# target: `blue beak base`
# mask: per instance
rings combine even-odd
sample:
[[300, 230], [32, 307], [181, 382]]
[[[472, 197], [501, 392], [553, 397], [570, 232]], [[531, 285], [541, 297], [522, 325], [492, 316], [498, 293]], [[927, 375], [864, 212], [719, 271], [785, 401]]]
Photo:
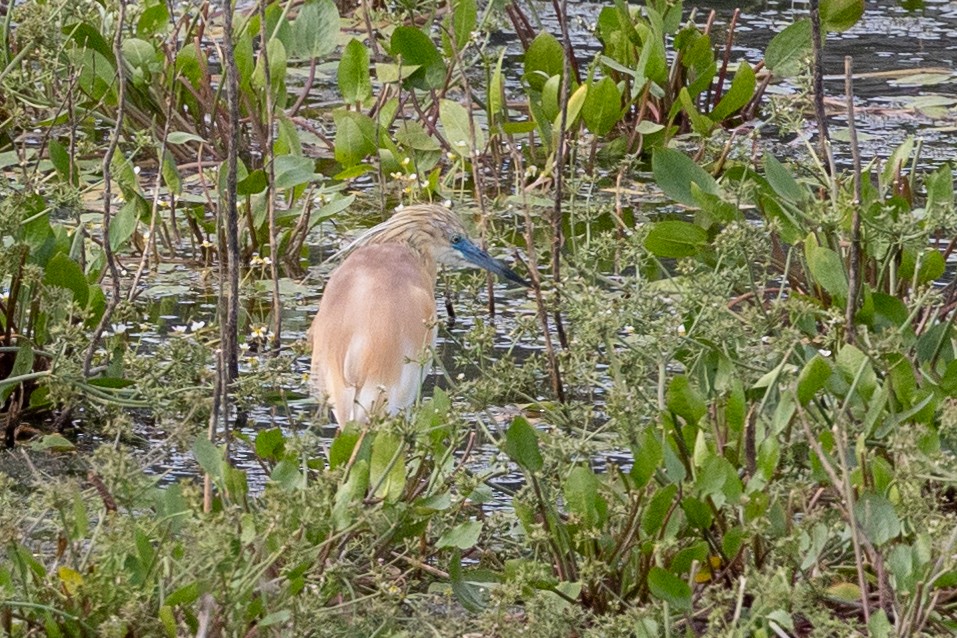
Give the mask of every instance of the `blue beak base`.
[[478, 267], [482, 268], [508, 280], [526, 287], [530, 284], [502, 262], [493, 258], [485, 251], [466, 238], [462, 238], [458, 241], [453, 243], [453, 247], [461, 254], [464, 259]]

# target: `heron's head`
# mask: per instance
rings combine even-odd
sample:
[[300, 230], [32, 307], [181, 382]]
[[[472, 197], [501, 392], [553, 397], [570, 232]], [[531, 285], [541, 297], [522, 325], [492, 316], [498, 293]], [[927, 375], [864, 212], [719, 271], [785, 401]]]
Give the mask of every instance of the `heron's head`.
[[401, 242], [408, 243], [418, 252], [435, 263], [457, 267], [470, 265], [480, 267], [516, 283], [528, 286], [526, 281], [502, 262], [493, 258], [470, 239], [462, 221], [446, 207], [432, 204], [425, 204], [405, 207], [386, 221], [371, 229], [353, 243], [352, 247], [373, 243]]

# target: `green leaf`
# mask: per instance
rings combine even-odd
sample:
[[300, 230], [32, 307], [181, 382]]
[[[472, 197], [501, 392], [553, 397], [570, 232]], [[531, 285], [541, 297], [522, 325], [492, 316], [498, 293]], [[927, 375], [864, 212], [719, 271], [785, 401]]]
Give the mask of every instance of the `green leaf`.
[[820, 18], [822, 30], [826, 32], [844, 32], [853, 27], [860, 19], [864, 11], [864, 0], [820, 0]]
[[806, 59], [811, 53], [811, 25], [809, 19], [802, 19], [793, 23], [772, 38], [765, 52], [765, 64], [778, 78], [786, 78], [794, 76], [806, 67]]
[[893, 626], [889, 620], [886, 611], [879, 607], [876, 612], [871, 614], [868, 624], [868, 635], [872, 638], [891, 638], [897, 634], [894, 631]]
[[601, 136], [607, 135], [617, 123], [621, 114], [621, 96], [617, 84], [609, 77], [605, 77], [599, 82], [588, 85], [587, 91], [581, 113], [585, 123], [589, 130], [596, 135]]
[[431, 152], [441, 150], [441, 145], [425, 128], [421, 123], [413, 120], [404, 120], [398, 124], [395, 133], [396, 142], [409, 149]]
[[646, 537], [657, 536], [666, 521], [666, 517], [671, 510], [678, 492], [677, 484], [672, 483], [662, 487], [657, 490], [642, 513], [640, 527]]
[[283, 490], [288, 491], [304, 488], [306, 484], [303, 475], [299, 470], [297, 463], [293, 459], [286, 458], [279, 461], [275, 466], [270, 474], [270, 480], [278, 484]]
[[481, 613], [487, 607], [489, 598], [489, 588], [480, 583], [465, 578], [463, 572], [461, 564], [461, 552], [457, 549], [452, 552], [448, 567], [449, 578], [453, 593], [460, 604], [468, 611], [475, 614]]
[[715, 127], [715, 122], [709, 117], [700, 113], [696, 107], [687, 87], [682, 87], [679, 93], [679, 97], [678, 101], [682, 109], [688, 117], [691, 123], [693, 131], [698, 134], [704, 136], [708, 136]]
[[3, 405], [20, 382], [8, 380], [33, 372], [35, 356], [33, 348], [30, 343], [23, 340], [18, 340], [18, 344], [19, 348], [14, 359], [13, 365], [8, 374], [4, 379], [0, 379], [0, 405]]
[[194, 142], [205, 143], [205, 139], [200, 136], [193, 133], [178, 131], [172, 131], [167, 137], [167, 144], [182, 144], [190, 142]]
[[[63, 27], [62, 32], [75, 42], [79, 46], [96, 52], [103, 56], [114, 69], [116, 65], [114, 53], [111, 45], [103, 36], [97, 28], [87, 23], [74, 23]], [[115, 72], [110, 69], [110, 76]]]
[[[470, 127], [471, 117], [469, 112], [459, 103], [443, 98], [440, 102], [440, 120], [447, 140], [455, 152], [465, 158], [471, 158], [473, 148], [478, 151], [485, 147], [485, 139], [480, 127], [474, 125]], [[472, 128], [475, 135], [474, 146], [472, 139]]]
[[545, 463], [539, 449], [538, 440], [536, 431], [523, 416], [518, 416], [513, 419], [512, 423], [506, 433], [506, 440], [504, 446], [504, 450], [509, 457], [527, 471], [532, 472], [539, 472]]
[[661, 444], [653, 427], [646, 427], [640, 438], [637, 446], [633, 448], [633, 464], [629, 475], [635, 482], [637, 488], [643, 488], [648, 483], [663, 459], [663, 452]]
[[673, 220], [667, 220], [654, 223], [644, 241], [644, 247], [657, 257], [668, 258], [677, 258], [693, 256], [701, 251], [708, 243], [707, 232], [702, 228], [689, 222]]
[[476, 520], [462, 523], [443, 533], [437, 541], [435, 545], [436, 549], [449, 548], [457, 548], [463, 550], [472, 548], [477, 542], [483, 528], [483, 522]]
[[471, 37], [471, 33], [476, 29], [478, 15], [476, 0], [455, 0], [452, 4], [451, 26], [450, 31], [454, 37], [455, 49], [460, 52], [468, 43]]
[[263, 169], [256, 169], [241, 179], [237, 179], [237, 196], [244, 197], [261, 193], [265, 191], [268, 185], [268, 179]]
[[335, 158], [345, 169], [357, 164], [363, 159], [377, 150], [376, 124], [370, 117], [362, 113], [346, 111], [339, 109], [332, 111], [336, 128], [335, 143]]
[[151, 72], [154, 66], [158, 68], [159, 56], [158, 52], [151, 42], [138, 38], [124, 38], [122, 45], [122, 52], [124, 60], [134, 69], [138, 69], [147, 74]]
[[379, 486], [374, 495], [388, 502], [393, 502], [400, 497], [405, 487], [405, 464], [404, 445], [402, 440], [399, 436], [386, 432], [376, 434], [372, 446], [370, 465], [369, 482], [371, 486]]
[[690, 611], [692, 601], [692, 590], [688, 584], [668, 571], [657, 566], [651, 568], [648, 574], [647, 581], [650, 592], [657, 598], [667, 602], [678, 611]]
[[115, 251], [120, 250], [126, 243], [134, 233], [138, 224], [141, 204], [148, 206], [145, 202], [140, 199], [137, 194], [124, 204], [115, 214], [111, 219], [109, 232], [110, 244], [111, 248]]
[[57, 253], [48, 263], [45, 269], [43, 281], [45, 285], [61, 287], [70, 290], [73, 294], [73, 300], [82, 308], [86, 307], [89, 299], [90, 287], [80, 266], [63, 253]]
[[368, 48], [360, 41], [354, 38], [345, 47], [337, 72], [338, 85], [344, 101], [348, 104], [363, 103], [372, 97], [372, 88], [370, 74], [370, 57]]
[[901, 531], [901, 522], [892, 503], [884, 496], [871, 492], [865, 492], [855, 504], [854, 509], [855, 518], [868, 538], [876, 545], [881, 545], [897, 537]]
[[797, 397], [800, 404], [805, 405], [814, 398], [815, 394], [826, 385], [831, 376], [832, 372], [830, 363], [822, 355], [818, 354], [808, 361], [802, 369], [798, 378], [797, 387]]
[[79, 184], [79, 176], [74, 163], [70, 157], [67, 148], [56, 139], [50, 139], [48, 146], [48, 150], [51, 161], [60, 179], [75, 186]]
[[659, 148], [654, 151], [652, 159], [652, 169], [656, 182], [665, 194], [672, 199], [690, 207], [694, 207], [698, 205], [691, 188], [692, 183], [697, 185], [703, 192], [715, 195], [720, 195], [720, 190], [714, 178], [700, 167], [689, 157], [681, 152], [665, 148]]
[[137, 37], [147, 39], [155, 35], [168, 31], [170, 24], [170, 15], [165, 0], [151, 5], [144, 9], [137, 21], [136, 30]]
[[277, 461], [283, 456], [285, 449], [285, 439], [280, 428], [277, 427], [261, 431], [256, 435], [254, 448], [257, 456], [263, 459], [273, 461]]
[[190, 605], [198, 599], [201, 592], [198, 582], [193, 582], [182, 586], [171, 592], [165, 599], [165, 603], [172, 607], [178, 605]]
[[62, 435], [57, 433], [45, 435], [36, 440], [31, 442], [30, 448], [39, 451], [62, 452], [70, 452], [76, 449], [75, 444]]
[[393, 56], [400, 58], [402, 66], [412, 65], [420, 67], [405, 80], [407, 85], [424, 90], [439, 88], [445, 83], [446, 65], [443, 57], [427, 34], [416, 27], [399, 26], [393, 32], [390, 42], [390, 48]]
[[919, 286], [941, 278], [945, 271], [945, 260], [942, 253], [934, 249], [929, 249], [922, 253], [920, 264], [917, 274], [917, 279]]
[[292, 54], [302, 58], [320, 58], [329, 54], [335, 49], [337, 36], [340, 28], [338, 11], [335, 4], [332, 0], [319, 0], [315, 2], [309, 2], [301, 7], [298, 15], [292, 25], [292, 32], [294, 45]]
[[839, 306], [843, 306], [848, 294], [848, 283], [843, 261], [837, 253], [826, 247], [819, 246], [813, 234], [809, 234], [805, 242], [805, 252], [809, 270], [815, 282], [829, 294]]
[[352, 505], [364, 498], [369, 485], [369, 463], [364, 459], [358, 459], [351, 468], [346, 482], [340, 485], [336, 493], [332, 516], [336, 531], [341, 531], [350, 526], [355, 518]]
[[173, 195], [180, 195], [182, 192], [182, 180], [176, 164], [174, 156], [170, 153], [168, 149], [163, 149], [161, 170], [163, 181], [166, 186]]
[[275, 185], [276, 190], [287, 190], [310, 182], [320, 177], [315, 171], [314, 159], [308, 157], [289, 155], [280, 155], [274, 159]]
[[714, 122], [721, 122], [741, 109], [749, 103], [754, 93], [756, 86], [756, 78], [754, 72], [748, 63], [742, 59], [729, 89], [721, 99], [709, 115]]
[[704, 399], [696, 389], [691, 386], [686, 375], [677, 375], [670, 383], [666, 395], [666, 401], [668, 409], [682, 418], [689, 424], [695, 424], [708, 412]]
[[564, 49], [558, 40], [551, 33], [541, 32], [532, 42], [525, 53], [524, 66], [524, 79], [533, 90], [541, 91], [546, 81], [553, 76], [562, 74], [564, 63]]
[[924, 181], [927, 193], [926, 210], [930, 213], [945, 213], [953, 211], [955, 203], [954, 182], [952, 167], [948, 164], [944, 164], [940, 168], [926, 176]]
[[329, 453], [329, 460], [330, 468], [334, 469], [345, 465], [352, 456], [355, 446], [359, 442], [360, 434], [357, 430], [347, 429], [339, 433], [332, 442]]
[[203, 469], [207, 473], [216, 480], [221, 479], [223, 475], [223, 456], [219, 449], [204, 435], [199, 435], [195, 440], [192, 448], [193, 456]]
[[571, 470], [562, 487], [566, 503], [570, 511], [579, 517], [584, 528], [602, 528], [607, 518], [607, 501], [599, 494], [599, 481], [595, 474], [589, 467], [577, 466]]
[[791, 174], [785, 166], [770, 153], [763, 153], [763, 159], [764, 171], [766, 179], [775, 193], [781, 197], [794, 203], [800, 203], [809, 199], [810, 194]]
[[855, 346], [850, 344], [844, 344], [837, 354], [836, 359], [837, 368], [841, 373], [847, 383], [850, 384], [857, 380], [857, 391], [866, 399], [870, 399], [877, 387], [877, 377], [869, 359], [865, 353]]

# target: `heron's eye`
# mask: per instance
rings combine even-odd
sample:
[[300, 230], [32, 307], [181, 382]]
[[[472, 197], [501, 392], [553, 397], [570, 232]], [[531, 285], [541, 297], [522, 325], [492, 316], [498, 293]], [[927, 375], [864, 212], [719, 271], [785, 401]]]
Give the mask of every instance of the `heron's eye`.
[[463, 240], [463, 239], [462, 235], [456, 234], [451, 237], [450, 241], [453, 246], [460, 244]]

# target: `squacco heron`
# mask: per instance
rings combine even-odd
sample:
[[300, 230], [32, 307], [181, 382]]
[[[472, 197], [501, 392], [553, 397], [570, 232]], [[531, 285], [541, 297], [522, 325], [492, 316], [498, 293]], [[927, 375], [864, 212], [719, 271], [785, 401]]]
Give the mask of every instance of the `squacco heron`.
[[437, 331], [435, 289], [438, 265], [458, 266], [472, 264], [524, 285], [525, 281], [505, 265], [491, 257], [468, 238], [464, 225], [449, 209], [438, 205], [414, 205], [402, 209], [386, 221], [368, 230], [343, 251], [348, 257], [332, 272], [309, 332], [312, 349], [310, 383], [313, 393], [330, 404], [340, 428], [351, 422], [362, 424], [377, 414], [395, 415], [414, 403], [429, 365]]

